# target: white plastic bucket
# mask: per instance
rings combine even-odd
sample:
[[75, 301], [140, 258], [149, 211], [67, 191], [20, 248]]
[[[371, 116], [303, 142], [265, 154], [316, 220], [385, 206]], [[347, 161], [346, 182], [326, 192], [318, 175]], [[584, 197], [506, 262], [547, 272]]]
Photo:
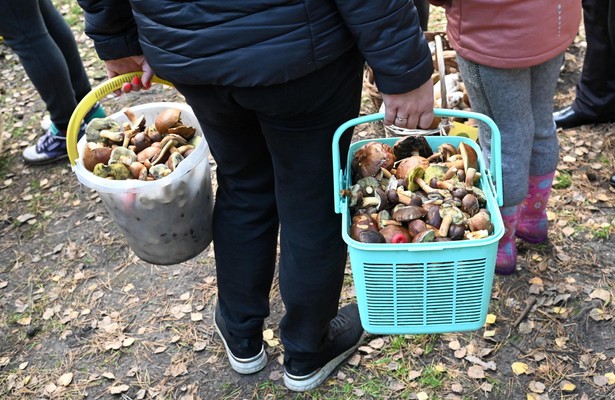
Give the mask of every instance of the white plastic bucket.
[[[76, 144], [79, 156], [75, 161], [73, 169], [82, 184], [96, 191], [122, 234], [135, 254], [145, 261], [155, 264], [165, 265], [181, 263], [200, 254], [212, 242], [212, 231], [211, 224], [214, 200], [212, 191], [211, 172], [209, 161], [209, 147], [204, 137], [190, 155], [184, 159], [172, 173], [161, 179], [153, 181], [127, 180], [108, 180], [96, 176], [85, 168], [81, 160], [83, 150], [87, 142], [85, 136]], [[190, 106], [182, 103], [162, 102], [142, 104], [131, 108], [136, 116], [144, 115], [148, 125], [153, 123], [157, 115], [164, 109], [176, 108], [181, 110], [181, 118], [184, 124], [196, 127], [197, 135], [204, 136], [199, 124]], [[120, 124], [129, 121], [121, 111], [110, 116]]]

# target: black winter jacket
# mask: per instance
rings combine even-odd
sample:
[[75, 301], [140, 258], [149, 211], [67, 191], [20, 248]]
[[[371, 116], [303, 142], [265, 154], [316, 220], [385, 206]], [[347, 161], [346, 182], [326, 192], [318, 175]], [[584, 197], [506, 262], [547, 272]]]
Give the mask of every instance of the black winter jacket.
[[419, 27], [417, 12], [411, 0], [196, 0], [77, 0], [85, 12], [86, 34], [93, 39], [97, 51], [102, 60], [107, 60], [143, 54], [157, 75], [174, 83], [226, 85], [244, 87], [278, 84], [307, 75], [334, 60], [356, 44], [374, 71], [378, 88], [384, 93], [402, 93], [416, 88], [429, 79], [433, 70], [431, 54]]

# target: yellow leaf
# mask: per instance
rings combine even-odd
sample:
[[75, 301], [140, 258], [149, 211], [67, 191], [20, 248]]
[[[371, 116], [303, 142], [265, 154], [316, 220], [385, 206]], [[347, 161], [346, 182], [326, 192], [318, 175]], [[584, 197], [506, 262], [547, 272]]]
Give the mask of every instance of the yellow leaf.
[[568, 381], [565, 380], [560, 383], [560, 387], [562, 391], [571, 392], [575, 390], [576, 388], [576, 386], [572, 383]]
[[487, 314], [486, 319], [486, 324], [493, 324], [495, 323], [497, 318], [496, 315], [492, 314]]
[[566, 313], [567, 309], [564, 307], [553, 307], [552, 310], [555, 314], [561, 314], [559, 315]]
[[446, 371], [446, 367], [442, 364], [440, 363], [435, 366], [436, 371], [440, 372], [444, 372]]
[[263, 338], [266, 340], [270, 340], [274, 338], [274, 333], [272, 329], [267, 329], [263, 331]]
[[30, 325], [31, 321], [31, 317], [27, 316], [16, 321], [18, 324], [23, 326]]
[[496, 332], [496, 330], [485, 330], [483, 336], [486, 337], [491, 337], [495, 336]]
[[611, 385], [615, 384], [615, 374], [611, 372], [609, 372], [604, 375], [608, 380], [608, 384]]
[[543, 282], [541, 278], [537, 277], [534, 277], [530, 279], [529, 282], [531, 284], [543, 285]]
[[517, 375], [525, 374], [528, 372], [529, 368], [530, 367], [526, 364], [521, 362], [515, 362], [510, 366], [512, 367], [512, 371]]

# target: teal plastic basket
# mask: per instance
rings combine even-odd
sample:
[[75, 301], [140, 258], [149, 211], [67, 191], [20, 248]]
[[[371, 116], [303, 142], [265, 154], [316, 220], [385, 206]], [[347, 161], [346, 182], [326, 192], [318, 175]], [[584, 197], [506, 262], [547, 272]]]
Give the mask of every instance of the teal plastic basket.
[[490, 211], [494, 228], [493, 234], [483, 239], [425, 243], [391, 244], [372, 244], [355, 241], [349, 234], [351, 219], [347, 198], [341, 195], [340, 191], [351, 186], [351, 161], [354, 154], [362, 145], [370, 141], [378, 141], [392, 145], [400, 138], [386, 138], [357, 141], [351, 145], [348, 158], [343, 169], [340, 162], [339, 139], [346, 130], [360, 124], [383, 120], [384, 113], [373, 114], [353, 119], [340, 126], [335, 133], [332, 148], [334, 175], [335, 211], [342, 214], [342, 236], [347, 245], [362, 325], [366, 331], [376, 334], [424, 334], [468, 331], [480, 329], [485, 323], [491, 296], [498, 242], [505, 232], [499, 208], [502, 204], [500, 149], [500, 137], [498, 128], [490, 118], [482, 114], [453, 110], [435, 109], [435, 115], [442, 117], [474, 118], [487, 124], [491, 129], [492, 135], [489, 168], [479, 146], [471, 139], [455, 136], [426, 136], [427, 141], [434, 150], [442, 143], [450, 143], [456, 146], [462, 141], [468, 143], [478, 153], [480, 176], [478, 186], [484, 191], [487, 198], [486, 209]]

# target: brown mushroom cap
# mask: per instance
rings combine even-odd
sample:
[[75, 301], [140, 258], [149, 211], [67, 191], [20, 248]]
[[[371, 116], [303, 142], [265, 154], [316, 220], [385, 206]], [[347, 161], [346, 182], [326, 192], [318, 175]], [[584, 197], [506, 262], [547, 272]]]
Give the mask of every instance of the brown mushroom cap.
[[458, 147], [459, 152], [462, 156], [464, 169], [466, 172], [469, 168], [473, 168], [478, 170], [478, 156], [475, 150], [468, 144], [464, 142], [461, 142]]
[[389, 170], [392, 168], [396, 160], [391, 146], [380, 142], [373, 141], [365, 144], [356, 151], [351, 161], [351, 168], [355, 177], [360, 178], [371, 176], [375, 176], [381, 172], [381, 168]]
[[180, 121], [181, 111], [175, 108], [167, 108], [160, 113], [157, 117], [155, 121], [155, 126], [157, 131], [162, 134], [166, 133], [168, 129], [176, 125]]

